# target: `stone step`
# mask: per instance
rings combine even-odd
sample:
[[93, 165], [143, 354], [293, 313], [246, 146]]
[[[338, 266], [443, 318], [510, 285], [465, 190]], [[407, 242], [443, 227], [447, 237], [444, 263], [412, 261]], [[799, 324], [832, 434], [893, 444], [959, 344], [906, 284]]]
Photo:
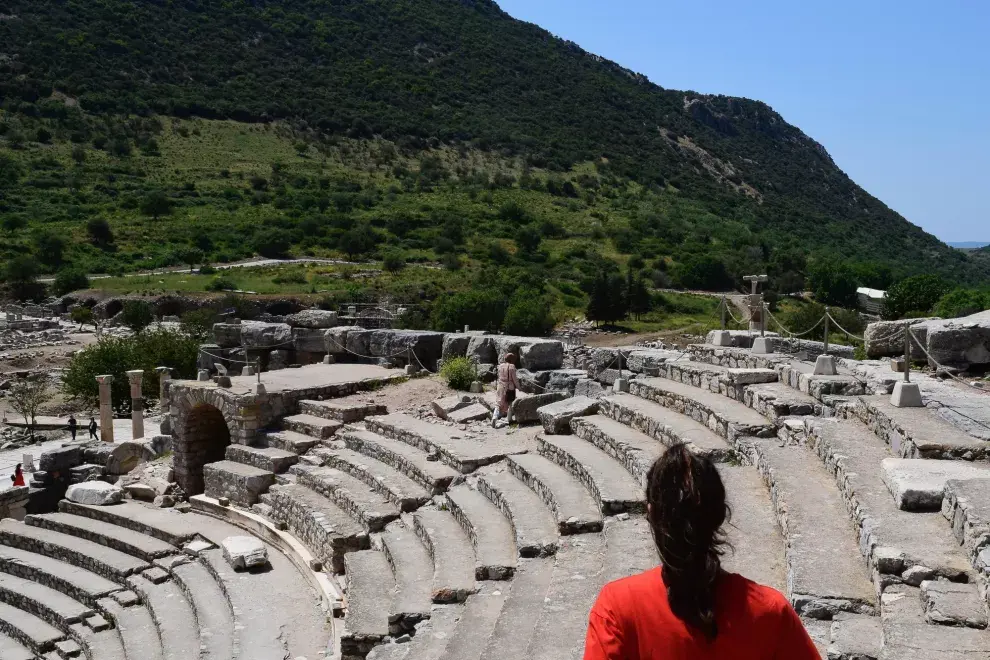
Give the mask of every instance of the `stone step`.
[[513, 576], [517, 562], [517, 555], [512, 527], [502, 512], [483, 495], [463, 483], [447, 492], [448, 505], [451, 512], [472, 541], [476, 557], [475, 580], [508, 580]]
[[882, 460], [880, 470], [883, 481], [900, 509], [914, 512], [941, 511], [947, 483], [952, 480], [990, 479], [990, 464], [961, 461], [944, 461], [925, 459], [906, 459], [887, 457]]
[[714, 393], [670, 380], [658, 378], [635, 379], [630, 384], [630, 394], [657, 403], [665, 407], [694, 419], [734, 445], [737, 438], [753, 436], [760, 437], [773, 437], [776, 433], [776, 427], [760, 414], [742, 403]]
[[243, 445], [228, 445], [224, 454], [226, 460], [244, 464], [266, 471], [278, 474], [285, 472], [299, 461], [299, 455], [293, 452], [286, 451], [272, 447], [254, 447]]
[[155, 584], [142, 575], [135, 575], [128, 578], [128, 585], [139, 595], [150, 611], [157, 627], [162, 645], [164, 660], [183, 660], [198, 657], [200, 648], [200, 634], [195, 613], [192, 606], [176, 583], [170, 580]]
[[990, 544], [990, 479], [969, 479], [947, 481], [941, 514], [949, 521], [954, 538], [966, 551], [978, 572], [990, 573], [990, 553], [984, 551]]
[[0, 631], [0, 657], [4, 660], [35, 660], [37, 656], [19, 641]]
[[436, 453], [442, 461], [462, 473], [470, 473], [479, 467], [499, 461], [509, 455], [525, 452], [527, 449], [523, 440], [514, 436], [508, 436], [487, 440], [483, 443], [463, 437], [462, 432], [444, 425], [434, 424], [400, 413], [383, 416], [366, 418], [365, 423], [371, 431], [399, 440], [429, 453]]
[[46, 529], [88, 540], [150, 562], [157, 558], [178, 552], [177, 548], [161, 540], [109, 523], [81, 516], [60, 512], [48, 514], [30, 514], [24, 519], [27, 525]]
[[121, 589], [120, 585], [98, 574], [66, 562], [33, 552], [5, 545], [0, 545], [0, 571], [37, 582], [89, 606], [94, 606], [97, 600]]
[[135, 501], [125, 501], [108, 507], [77, 504], [63, 498], [59, 503], [59, 510], [62, 512], [101, 521], [129, 529], [158, 539], [174, 546], [178, 547], [193, 539], [196, 535], [185, 516], [170, 508], [163, 509]]
[[342, 471], [332, 468], [313, 468], [306, 466], [298, 466], [292, 469], [297, 477], [298, 484], [309, 488], [332, 501], [372, 532], [379, 532], [390, 522], [400, 517], [399, 510], [392, 503], [361, 480]]
[[[83, 624], [75, 624], [70, 627], [70, 636], [74, 639], [79, 640], [81, 644], [88, 653], [88, 657], [94, 660], [125, 660], [126, 656], [124, 646], [117, 629], [105, 629], [97, 632]], [[6, 656], [0, 655], [0, 657], [6, 658]]]
[[[236, 572], [224, 558], [220, 547], [201, 552], [200, 556], [217, 583], [222, 585], [234, 615], [234, 648], [239, 650], [239, 655], [234, 656], [243, 660], [262, 660], [290, 657], [286, 643], [286, 622], [284, 618], [273, 615], [273, 608], [279, 608], [276, 592], [271, 592], [260, 579], [268, 574], [255, 575]], [[294, 597], [308, 599], [307, 591], [302, 591]], [[274, 550], [268, 549], [273, 566], [278, 565], [272, 557]], [[283, 570], [293, 571], [289, 566], [282, 564]], [[304, 625], [303, 630], [312, 630]]]
[[819, 401], [823, 401], [824, 397], [831, 395], [842, 396], [857, 396], [865, 394], [865, 381], [857, 378], [845, 368], [840, 367], [838, 375], [832, 376], [814, 375], [815, 364], [811, 362], [792, 361], [776, 366], [781, 382], [796, 390], [809, 395]]
[[971, 565], [939, 512], [913, 513], [898, 509], [881, 477], [880, 466], [891, 455], [885, 443], [860, 423], [852, 420], [827, 419], [806, 423], [809, 442], [834, 478], [859, 531], [859, 547], [868, 551], [868, 560], [879, 587], [892, 580], [905, 580], [917, 587], [922, 580], [936, 576], [955, 581], [965, 580]]
[[299, 455], [305, 454], [309, 450], [320, 443], [319, 439], [312, 436], [289, 430], [283, 431], [275, 431], [264, 433], [259, 436], [258, 444], [278, 449]]
[[56, 628], [35, 615], [3, 602], [0, 602], [0, 631], [39, 654], [53, 650], [57, 642], [66, 639], [66, 635]]
[[116, 582], [121, 582], [132, 573], [139, 572], [149, 567], [148, 563], [138, 558], [87, 540], [42, 528], [33, 526], [11, 519], [2, 519], [0, 523], [0, 543], [63, 561], [95, 573]]
[[520, 561], [510, 589], [490, 636], [480, 644], [482, 650], [480, 658], [484, 660], [500, 660], [504, 658], [525, 658], [530, 643], [539, 618], [537, 614], [543, 609], [554, 571], [554, 559], [550, 557], [538, 557]]
[[773, 587], [783, 593], [787, 588], [787, 568], [785, 552], [785, 543], [778, 525], [775, 511], [762, 478], [758, 470], [751, 466], [720, 464], [718, 468], [725, 487], [732, 514], [730, 523], [724, 526], [730, 545], [722, 559], [722, 565], [728, 571], [738, 573], [761, 584]]
[[670, 380], [695, 387], [739, 401], [744, 399], [746, 387], [751, 385], [777, 382], [779, 376], [775, 370], [764, 368], [732, 368], [701, 362], [670, 360], [659, 366], [659, 375]]
[[435, 455], [400, 441], [370, 431], [346, 429], [339, 433], [338, 437], [344, 441], [348, 449], [380, 461], [392, 467], [420, 484], [432, 495], [440, 494], [462, 479], [459, 472], [435, 459]]
[[514, 582], [484, 582], [477, 593], [470, 597], [465, 605], [459, 622], [441, 657], [442, 660], [477, 660], [481, 658], [486, 643], [493, 633], [507, 597], [514, 586]]
[[304, 413], [285, 417], [281, 420], [282, 430], [293, 431], [304, 435], [308, 435], [321, 440], [328, 440], [345, 424], [341, 421], [328, 419], [310, 414]]
[[510, 472], [537, 493], [554, 514], [560, 534], [575, 534], [601, 531], [604, 520], [593, 497], [577, 479], [561, 467], [544, 457], [538, 455], [524, 454], [508, 457], [506, 464]]
[[260, 495], [268, 490], [275, 481], [275, 474], [270, 471], [227, 460], [206, 464], [203, 469], [205, 485], [204, 493], [208, 496], [218, 499], [222, 497], [228, 498], [230, 502], [241, 506], [248, 507], [258, 502]]
[[492, 468], [485, 468], [478, 478], [477, 489], [497, 507], [509, 521], [513, 531], [517, 550], [520, 557], [538, 557], [551, 556], [556, 552], [558, 532], [556, 519], [537, 494], [525, 484], [502, 467], [493, 466]]
[[588, 614], [604, 582], [602, 575], [606, 554], [606, 537], [601, 534], [580, 534], [562, 538], [556, 556], [556, 563], [542, 607], [531, 614], [535, 622], [526, 652], [518, 656], [533, 660], [574, 660], [582, 657], [587, 626]]
[[391, 567], [396, 587], [389, 612], [390, 634], [395, 635], [411, 632], [417, 623], [430, 617], [432, 602], [434, 565], [428, 551], [413, 530], [400, 521], [395, 521], [388, 526], [380, 537], [383, 551]]
[[391, 643], [378, 646], [367, 656], [367, 660], [440, 660], [454, 635], [465, 608], [460, 604], [451, 604], [434, 608], [430, 619], [421, 624], [412, 640], [406, 643]]
[[0, 601], [30, 613], [40, 618], [61, 630], [67, 629], [69, 625], [80, 622], [95, 613], [94, 609], [54, 589], [33, 581], [7, 574], [0, 574]]
[[402, 512], [413, 511], [429, 501], [432, 495], [425, 487], [402, 472], [386, 463], [377, 459], [349, 449], [336, 449], [327, 455], [325, 465], [347, 473], [359, 479], [384, 496]]
[[664, 453], [666, 446], [653, 438], [610, 418], [600, 414], [573, 420], [571, 425], [574, 436], [593, 445], [622, 464], [627, 471], [644, 486], [649, 469], [656, 460]]
[[195, 561], [190, 561], [172, 568], [172, 573], [177, 583], [182, 589], [186, 597], [191, 603], [196, 614], [199, 632], [199, 641], [203, 660], [222, 660], [234, 657], [233, 643], [234, 621], [231, 607], [223, 588], [217, 582], [202, 563]]
[[344, 570], [343, 558], [345, 553], [369, 548], [369, 538], [364, 528], [332, 501], [310, 489], [300, 485], [275, 486], [266, 494], [275, 520], [286, 525], [290, 532], [312, 551], [315, 556], [339, 574]]
[[775, 440], [759, 440], [752, 443], [758, 468], [769, 488], [783, 535], [787, 542], [788, 596], [798, 613], [808, 617], [830, 619], [836, 612], [872, 613], [875, 605], [874, 590], [859, 552], [857, 532], [849, 519], [843, 498], [833, 479], [810, 450], [799, 446], [779, 446]]
[[752, 385], [745, 388], [743, 402], [748, 406], [761, 414], [774, 424], [780, 424], [784, 418], [795, 416], [821, 416], [823, 411], [823, 404], [809, 395], [800, 392], [783, 383], [767, 383]]
[[958, 583], [941, 580], [921, 581], [921, 594], [924, 607], [926, 622], [936, 625], [959, 626], [983, 630], [988, 627], [987, 605], [980, 593], [980, 586], [975, 583]]
[[617, 394], [601, 400], [600, 416], [612, 420], [652, 438], [655, 442], [651, 443], [639, 436], [632, 434], [616, 437], [622, 444], [604, 443], [598, 447], [618, 458], [624, 456], [622, 462], [636, 468], [634, 474], [641, 473], [643, 482], [648, 471], [654, 460], [662, 454], [662, 449], [655, 446], [656, 441], [665, 447], [680, 442], [688, 444], [694, 453], [705, 455], [716, 461], [722, 461], [734, 458], [736, 454], [724, 438], [718, 435], [708, 427], [686, 415], [649, 400], [629, 394]]
[[142, 606], [124, 607], [111, 597], [99, 602], [101, 609], [109, 613], [116, 623], [116, 627], [124, 648], [126, 660], [164, 660], [163, 651], [157, 628], [149, 610]]
[[919, 588], [896, 584], [888, 587], [881, 597], [881, 617], [883, 632], [883, 645], [878, 660], [966, 660], [990, 657], [990, 636], [986, 631], [963, 627], [951, 627], [928, 624], [925, 618], [925, 611]]
[[325, 419], [337, 421], [343, 423], [354, 423], [359, 422], [369, 416], [376, 415], [382, 415], [387, 413], [387, 407], [381, 404], [371, 403], [303, 400], [299, 402], [299, 412]]
[[646, 511], [645, 494], [638, 480], [629, 473], [622, 464], [594, 445], [574, 436], [542, 436], [537, 436], [537, 443], [540, 454], [564, 468], [584, 484], [594, 497], [604, 515], [613, 515], [626, 512], [641, 513]]
[[941, 417], [929, 408], [899, 408], [892, 405], [889, 396], [861, 396], [855, 411], [857, 415], [874, 433], [888, 444], [894, 456], [905, 458], [956, 459], [985, 461], [990, 460], [990, 443], [969, 435]]
[[434, 564], [432, 600], [437, 603], [463, 602], [468, 596], [476, 591], [475, 574], [476, 561], [473, 547], [470, 540], [455, 519], [449, 512], [425, 508], [411, 514], [414, 530], [429, 552]]
[[340, 636], [342, 657], [363, 657], [375, 646], [379, 645], [389, 634], [389, 609], [382, 605], [391, 601], [395, 585], [387, 560], [383, 553], [373, 550], [366, 550], [345, 555], [345, 568], [347, 583], [347, 611], [344, 622], [344, 629]]

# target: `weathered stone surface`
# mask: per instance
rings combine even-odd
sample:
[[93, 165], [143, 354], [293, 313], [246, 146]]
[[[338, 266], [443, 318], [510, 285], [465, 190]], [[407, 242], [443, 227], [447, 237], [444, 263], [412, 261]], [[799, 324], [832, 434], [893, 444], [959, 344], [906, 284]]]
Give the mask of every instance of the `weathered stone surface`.
[[955, 319], [931, 321], [924, 323], [927, 332], [922, 341], [926, 342], [928, 351], [932, 360], [941, 365], [964, 368], [974, 364], [990, 364], [990, 310], [966, 317]]
[[606, 394], [605, 388], [598, 382], [590, 378], [580, 379], [575, 383], [574, 396], [584, 396], [592, 398], [600, 398]]
[[430, 370], [435, 370], [437, 362], [441, 359], [445, 334], [439, 332], [404, 330], [374, 330], [369, 333], [368, 345], [370, 353], [373, 357], [393, 358], [402, 362], [424, 367]]
[[[928, 318], [920, 318], [892, 321], [880, 321], [869, 324], [864, 332], [865, 346], [868, 358], [874, 358], [894, 356], [903, 356], [905, 347], [905, 328], [918, 325], [934, 319]], [[923, 358], [923, 353], [917, 343], [912, 341], [912, 357]], [[922, 341], [926, 340], [923, 326], [914, 330], [915, 335]]]
[[588, 359], [585, 367], [588, 372], [589, 377], [601, 380], [599, 377], [602, 372], [609, 369], [616, 370], [627, 367], [625, 353], [618, 349], [606, 348], [593, 349]]
[[596, 414], [600, 405], [597, 400], [582, 396], [569, 398], [540, 407], [536, 410], [545, 431], [549, 434], [567, 434], [571, 432], [570, 423], [573, 418]]
[[141, 463], [155, 459], [161, 453], [155, 451], [150, 442], [132, 440], [123, 442], [115, 445], [108, 459], [106, 467], [108, 474], [115, 475], [127, 474]]
[[496, 345], [494, 336], [486, 335], [470, 336], [465, 356], [480, 364], [495, 364], [500, 357]]
[[346, 350], [353, 358], [370, 357], [370, 341], [371, 331], [354, 327], [346, 334]]
[[154, 500], [157, 494], [156, 489], [146, 484], [140, 482], [131, 484], [124, 487], [124, 491], [134, 499], [150, 502]]
[[456, 394], [434, 400], [431, 404], [431, 408], [436, 416], [442, 419], [447, 419], [449, 414], [457, 410], [467, 407], [478, 402], [478, 397], [461, 394]]
[[676, 359], [682, 354], [677, 351], [671, 351], [659, 349], [651, 349], [647, 350], [634, 350], [629, 353], [627, 360], [628, 369], [636, 373], [641, 373], [654, 376], [658, 375], [660, 367], [668, 360]]
[[830, 642], [827, 651], [828, 660], [876, 660], [879, 656], [882, 644], [882, 629], [880, 617], [839, 613], [832, 622], [829, 636]]
[[328, 353], [337, 356], [342, 356], [347, 355], [347, 337], [350, 332], [364, 330], [355, 326], [339, 326], [327, 330], [324, 334], [325, 342], [325, 348]]
[[90, 481], [71, 485], [66, 492], [66, 498], [75, 503], [102, 506], [116, 504], [122, 501], [124, 493], [122, 489], [114, 485], [100, 481]]
[[244, 347], [248, 349], [263, 349], [286, 348], [291, 347], [292, 335], [290, 325], [283, 323], [268, 323], [252, 321], [242, 321], [241, 326], [241, 340]]
[[77, 445], [74, 445], [50, 450], [43, 452], [39, 460], [39, 470], [50, 474], [58, 472], [66, 472], [71, 468], [83, 463], [83, 453], [81, 447]]
[[241, 323], [218, 323], [213, 326], [214, 341], [220, 348], [233, 348], [241, 346]]
[[302, 328], [317, 329], [328, 329], [338, 326], [340, 323], [337, 312], [317, 309], [306, 309], [286, 317], [286, 322], [291, 326]]
[[547, 393], [517, 398], [510, 406], [510, 415], [512, 420], [520, 424], [536, 422], [540, 421], [540, 417], [538, 411], [540, 407], [568, 398], [569, 394], [565, 392], [547, 392]]
[[900, 509], [911, 511], [940, 511], [947, 482], [953, 479], [976, 479], [990, 477], [990, 468], [958, 461], [939, 461], [920, 459], [886, 458], [881, 465], [881, 474], [884, 482]]
[[296, 327], [292, 329], [292, 347], [295, 351], [299, 351], [317, 353], [322, 353], [326, 352], [326, 348], [325, 331], [317, 328], [301, 327]]
[[521, 391], [530, 394], [537, 394], [545, 391], [551, 372], [547, 371], [542, 371], [532, 372], [526, 369], [517, 369], [517, 377]]
[[274, 473], [238, 463], [225, 460], [205, 465], [203, 470], [206, 494], [213, 498], [227, 497], [230, 501], [243, 506], [249, 506], [258, 502], [260, 495], [274, 483], [275, 479]]
[[983, 548], [990, 545], [990, 479], [968, 479], [946, 481], [945, 492], [942, 507], [942, 514], [950, 522], [955, 539], [971, 553], [977, 553]]
[[484, 404], [477, 402], [451, 412], [448, 416], [449, 420], [459, 424], [474, 421], [484, 420], [490, 416], [491, 412]]
[[919, 589], [904, 585], [894, 584], [883, 591], [882, 599], [883, 648], [878, 660], [967, 660], [990, 657], [990, 640], [984, 631], [958, 627], [934, 626], [925, 621]]
[[967, 584], [944, 581], [923, 581], [921, 585], [922, 600], [924, 604], [925, 616], [930, 623], [942, 625], [958, 625], [973, 628], [983, 629], [987, 627], [988, 621], [985, 603], [981, 598], [976, 584]]
[[546, 386], [546, 390], [551, 391], [565, 391], [573, 394], [578, 381], [582, 379], [586, 379], [588, 375], [586, 371], [577, 369], [564, 369], [560, 370], [554, 370], [549, 372]]
[[252, 536], [232, 536], [223, 539], [221, 546], [225, 560], [236, 570], [244, 570], [255, 567], [264, 567], [268, 562], [268, 556], [266, 547], [260, 540]]
[[530, 344], [522, 346], [520, 350], [520, 363], [522, 367], [532, 370], [553, 369], [560, 369], [563, 363], [563, 343], [556, 340], [533, 340]]
[[443, 360], [447, 360], [460, 357], [465, 357], [472, 335], [468, 334], [454, 333], [449, 333], [444, 336], [441, 356]]

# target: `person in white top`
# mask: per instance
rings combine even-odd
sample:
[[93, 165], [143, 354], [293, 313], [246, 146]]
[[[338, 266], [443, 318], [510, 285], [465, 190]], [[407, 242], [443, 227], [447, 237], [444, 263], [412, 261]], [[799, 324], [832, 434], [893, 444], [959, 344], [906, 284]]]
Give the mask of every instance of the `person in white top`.
[[492, 426], [495, 427], [498, 420], [502, 415], [506, 416], [506, 423], [511, 424], [510, 405], [515, 399], [519, 385], [515, 363], [517, 358], [514, 354], [510, 352], [503, 356], [503, 362], [498, 366], [497, 387], [497, 404], [492, 417]]

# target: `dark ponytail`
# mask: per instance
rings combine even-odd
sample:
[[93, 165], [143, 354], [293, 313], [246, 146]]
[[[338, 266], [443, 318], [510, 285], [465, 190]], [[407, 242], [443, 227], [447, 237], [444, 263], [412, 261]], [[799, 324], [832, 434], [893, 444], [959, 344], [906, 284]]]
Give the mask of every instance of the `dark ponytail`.
[[662, 565], [662, 574], [671, 611], [689, 626], [699, 629], [710, 642], [719, 634], [715, 617], [715, 588], [721, 569], [720, 561], [728, 542], [721, 526], [731, 517], [723, 483], [715, 465], [710, 459], [693, 454], [682, 442], [671, 447], [653, 465], [648, 473], [646, 495], [650, 508], [648, 517]]

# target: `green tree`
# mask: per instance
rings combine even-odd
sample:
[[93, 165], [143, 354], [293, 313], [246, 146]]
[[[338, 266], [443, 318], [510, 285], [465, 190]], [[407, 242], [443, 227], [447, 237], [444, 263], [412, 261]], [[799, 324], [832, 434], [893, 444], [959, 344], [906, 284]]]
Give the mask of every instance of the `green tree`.
[[142, 300], [128, 300], [124, 302], [121, 319], [123, 324], [135, 332], [139, 333], [152, 323], [154, 319], [153, 311], [150, 304]]
[[43, 298], [45, 290], [45, 286], [36, 281], [38, 270], [36, 260], [28, 255], [20, 255], [9, 260], [3, 269], [2, 276], [10, 296], [21, 301]]
[[881, 316], [888, 320], [929, 315], [935, 306], [944, 295], [952, 288], [938, 275], [927, 274], [912, 277], [902, 280], [889, 288], [881, 306]]
[[485, 289], [442, 294], [434, 305], [431, 313], [430, 324], [434, 330], [445, 332], [461, 331], [466, 324], [475, 330], [497, 331], [502, 327], [508, 306], [506, 298], [499, 292], [493, 289]]
[[5, 213], [0, 221], [0, 224], [6, 232], [12, 234], [21, 229], [27, 226], [28, 222], [26, 217], [24, 215], [16, 213]]
[[176, 257], [183, 263], [189, 265], [191, 271], [195, 270], [196, 265], [202, 263], [204, 259], [204, 255], [203, 251], [195, 247], [187, 246], [179, 249], [176, 253]]
[[378, 237], [372, 228], [367, 223], [362, 223], [342, 234], [338, 247], [352, 260], [373, 250], [376, 246], [378, 241]]
[[547, 336], [553, 330], [555, 323], [548, 300], [538, 292], [526, 289], [520, 289], [512, 298], [505, 314], [503, 329], [507, 334], [526, 336]]
[[817, 302], [821, 304], [855, 309], [858, 305], [856, 290], [858, 286], [856, 278], [850, 266], [844, 263], [837, 263], [832, 261], [816, 260], [808, 267], [807, 283]]
[[79, 305], [70, 311], [70, 317], [72, 321], [79, 324], [81, 331], [84, 325], [95, 323], [94, 322], [94, 315], [92, 309], [83, 305]]
[[589, 320], [611, 324], [624, 318], [628, 312], [627, 299], [625, 293], [626, 284], [619, 274], [601, 270], [594, 279], [589, 294], [589, 301], [586, 310], [586, 316]]
[[673, 269], [672, 275], [674, 282], [682, 288], [709, 291], [724, 291], [733, 289], [733, 280], [728, 273], [722, 260], [710, 255], [695, 256], [693, 255], [686, 258]]
[[268, 258], [277, 259], [287, 258], [292, 242], [291, 237], [286, 230], [275, 227], [261, 229], [255, 236], [253, 242], [254, 251], [260, 255]]
[[0, 152], [0, 189], [7, 187], [14, 187], [18, 182], [22, 173], [21, 167], [15, 159], [6, 153]]
[[93, 217], [87, 223], [87, 233], [92, 243], [99, 247], [106, 247], [113, 243], [114, 239], [114, 235], [108, 222], [105, 218], [97, 217]]
[[629, 311], [637, 317], [635, 318], [640, 318], [651, 311], [653, 306], [653, 299], [644, 279], [641, 275], [631, 275], [631, 281], [627, 281], [628, 289], [627, 294], [629, 307]]
[[539, 247], [542, 239], [542, 236], [538, 228], [533, 225], [526, 225], [519, 228], [516, 232], [515, 237], [515, 241], [521, 253], [526, 255], [534, 253]]
[[44, 231], [35, 235], [34, 240], [38, 259], [40, 263], [52, 269], [57, 269], [62, 265], [64, 253], [66, 245], [64, 240], [59, 236], [48, 231]]
[[[75, 268], [65, 268], [56, 275], [52, 288], [54, 295], [59, 296], [75, 291], [89, 288], [90, 284], [88, 277], [81, 269]], [[89, 308], [81, 307], [77, 309], [87, 309]]]
[[934, 315], [944, 318], [954, 318], [968, 316], [985, 310], [990, 309], [990, 291], [986, 291], [958, 288], [944, 295], [935, 306]]
[[87, 157], [86, 150], [83, 146], [77, 145], [72, 148], [71, 156], [74, 162], [80, 165], [85, 162]]
[[406, 264], [405, 257], [401, 252], [395, 251], [388, 251], [383, 257], [383, 267], [388, 273], [396, 274], [405, 268]]
[[171, 199], [161, 191], [153, 191], [145, 196], [142, 200], [140, 206], [141, 213], [156, 220], [165, 215], [169, 215], [172, 211], [173, 204]]

